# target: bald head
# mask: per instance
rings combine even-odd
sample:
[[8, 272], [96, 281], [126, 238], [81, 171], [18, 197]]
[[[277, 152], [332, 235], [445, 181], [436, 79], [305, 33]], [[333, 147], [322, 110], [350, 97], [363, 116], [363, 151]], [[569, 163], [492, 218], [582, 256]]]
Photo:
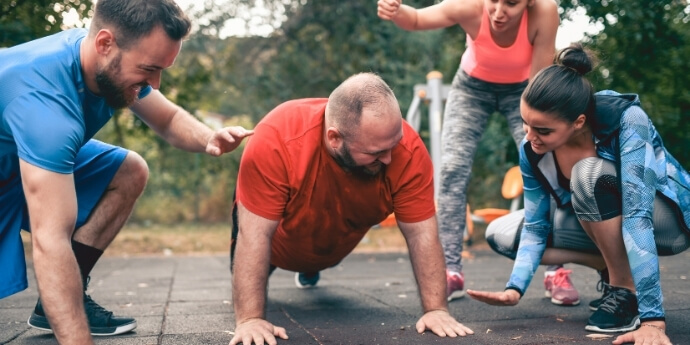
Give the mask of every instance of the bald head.
[[357, 132], [362, 122], [362, 115], [365, 109], [374, 111], [368, 111], [367, 113], [375, 117], [389, 117], [393, 116], [399, 118], [401, 115], [395, 96], [389, 86], [378, 75], [371, 73], [361, 73], [352, 76], [347, 79], [334, 90], [329, 97], [326, 112], [326, 121], [328, 125], [337, 128], [343, 136], [348, 137], [353, 135]]

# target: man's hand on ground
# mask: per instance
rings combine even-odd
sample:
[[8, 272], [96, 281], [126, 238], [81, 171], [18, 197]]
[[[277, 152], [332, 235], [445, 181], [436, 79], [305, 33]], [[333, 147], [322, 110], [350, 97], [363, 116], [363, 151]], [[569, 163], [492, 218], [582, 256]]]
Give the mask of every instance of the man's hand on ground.
[[283, 339], [288, 339], [286, 331], [284, 328], [275, 326], [266, 320], [256, 318], [247, 320], [237, 325], [234, 335], [229, 344], [232, 345], [243, 344], [247, 345], [254, 344], [261, 345], [265, 344], [272, 345], [277, 345], [276, 337], [279, 337]]
[[465, 336], [469, 334], [475, 334], [472, 330], [457, 321], [445, 310], [433, 310], [424, 314], [417, 323], [416, 326], [418, 333], [423, 333], [426, 329], [430, 330], [435, 334], [441, 337], [449, 336], [450, 337]]

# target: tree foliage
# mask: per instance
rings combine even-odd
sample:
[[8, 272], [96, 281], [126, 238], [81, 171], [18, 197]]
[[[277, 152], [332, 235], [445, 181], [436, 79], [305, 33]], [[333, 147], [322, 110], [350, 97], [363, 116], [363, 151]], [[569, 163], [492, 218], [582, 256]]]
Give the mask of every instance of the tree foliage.
[[643, 108], [647, 111], [663, 138], [668, 149], [686, 167], [690, 166], [690, 152], [684, 148], [690, 147], [690, 123], [682, 120], [690, 117], [690, 70], [690, 8], [687, 1], [682, 0], [644, 1], [579, 0], [578, 4], [585, 7], [592, 21], [604, 24], [604, 31], [589, 38], [591, 45], [599, 55], [600, 63], [595, 80], [597, 89], [612, 89], [624, 93], [636, 93], [640, 95]]
[[[449, 84], [457, 70], [465, 44], [465, 35], [459, 26], [426, 32], [407, 32], [377, 17], [375, 0], [336, 1], [316, 0], [206, 0], [200, 8], [187, 10], [195, 25], [193, 33], [184, 44], [174, 66], [164, 73], [161, 91], [191, 113], [217, 113], [226, 115], [226, 124], [240, 123], [250, 128], [273, 108], [286, 100], [304, 97], [326, 97], [339, 83], [352, 74], [367, 71], [375, 72], [390, 84], [397, 96], [404, 116], [411, 102], [414, 85], [426, 83], [426, 74], [433, 70], [442, 71], [444, 83]], [[613, 0], [564, 0], [560, 3], [563, 19], [583, 7], [593, 22], [603, 26], [603, 32], [585, 38], [585, 44], [599, 56], [600, 63], [591, 76], [596, 88], [640, 94], [643, 107], [650, 115], [670, 151], [686, 166], [690, 166], [690, 153], [682, 148], [690, 146], [690, 122], [682, 121], [690, 116], [690, 47], [689, 8], [686, 0], [633, 1]], [[123, 112], [100, 133], [98, 138], [127, 147], [141, 154], [147, 161], [151, 170], [149, 185], [133, 216], [134, 221], [173, 222], [196, 219], [210, 221], [227, 220], [241, 151], [219, 158], [176, 150], [156, 136], [131, 114]], [[517, 162], [517, 154], [503, 117], [494, 114], [477, 151], [469, 197], [473, 207], [508, 206], [500, 197], [500, 185], [503, 173]], [[76, 0], [12, 0], [0, 4], [0, 45], [8, 46], [61, 30], [60, 6], [73, 6], [81, 17], [89, 14], [91, 2]], [[272, 33], [266, 36], [223, 37], [224, 24], [230, 19], [243, 19], [250, 34], [257, 28], [271, 27]], [[404, 2], [416, 8], [430, 6], [435, 0], [413, 0]]]
[[88, 17], [91, 13], [93, 1], [89, 0], [3, 0], [0, 4], [0, 47], [7, 47], [58, 32], [71, 26], [84, 26], [80, 21], [69, 26], [64, 23], [64, 14], [71, 13], [79, 18]]

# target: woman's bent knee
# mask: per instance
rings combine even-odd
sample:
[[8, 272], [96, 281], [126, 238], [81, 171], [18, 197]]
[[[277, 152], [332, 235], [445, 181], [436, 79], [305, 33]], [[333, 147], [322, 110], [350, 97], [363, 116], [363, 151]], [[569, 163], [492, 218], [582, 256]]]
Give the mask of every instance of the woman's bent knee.
[[494, 251], [502, 255], [515, 260], [519, 243], [521, 230], [524, 220], [524, 210], [520, 210], [493, 220], [487, 227], [485, 235], [487, 242]]
[[583, 221], [596, 222], [612, 218], [621, 214], [621, 195], [618, 182], [616, 168], [612, 162], [596, 157], [588, 157], [576, 163], [573, 167], [571, 173], [570, 187], [572, 192], [572, 205], [579, 219]]

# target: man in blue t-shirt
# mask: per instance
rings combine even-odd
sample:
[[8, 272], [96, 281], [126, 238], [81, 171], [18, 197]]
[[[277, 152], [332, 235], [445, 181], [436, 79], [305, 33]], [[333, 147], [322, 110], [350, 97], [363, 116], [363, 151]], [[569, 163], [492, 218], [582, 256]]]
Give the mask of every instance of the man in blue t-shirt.
[[172, 65], [190, 28], [189, 20], [173, 0], [99, 0], [89, 31], [77, 28], [0, 51], [0, 195], [0, 299], [27, 288], [26, 267], [19, 229], [31, 230], [33, 258], [40, 298], [28, 323], [34, 327], [53, 331], [60, 343], [92, 344], [91, 335], [111, 335], [129, 331], [137, 327], [134, 319], [115, 316], [95, 303], [85, 292], [89, 273], [103, 252], [125, 223], [146, 183], [148, 171], [145, 161], [136, 153], [94, 140], [92, 136], [110, 119], [115, 109], [128, 107], [160, 136], [176, 147], [191, 152], [204, 152], [216, 156], [234, 150], [245, 137], [254, 132], [238, 127], [229, 127], [214, 132], [182, 109], [165, 98], [158, 90], [162, 70]]

